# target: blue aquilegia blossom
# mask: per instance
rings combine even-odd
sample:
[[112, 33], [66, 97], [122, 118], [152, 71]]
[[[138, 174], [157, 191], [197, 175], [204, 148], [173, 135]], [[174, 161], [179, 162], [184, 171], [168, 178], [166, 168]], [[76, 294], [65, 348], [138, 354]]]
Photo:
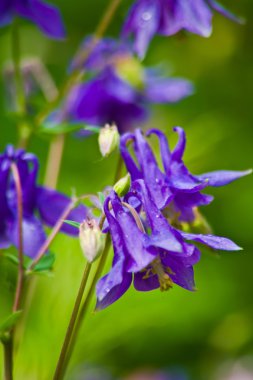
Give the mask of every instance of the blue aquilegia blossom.
[[[164, 104], [175, 103], [192, 94], [193, 88], [191, 82], [181, 78], [171, 78], [165, 77], [159, 68], [144, 69], [133, 55], [129, 45], [110, 38], [106, 38], [101, 40], [97, 43], [86, 61], [82, 61], [82, 53], [71, 63], [71, 70], [84, 68], [89, 74], [91, 78], [87, 81], [76, 85], [68, 95], [60, 111], [57, 112], [57, 123], [66, 120], [75, 123], [84, 123], [89, 125], [101, 127], [107, 124], [116, 124], [121, 133], [132, 129], [138, 125], [142, 124], [148, 119], [150, 106], [155, 103]], [[90, 36], [84, 43], [80, 50], [88, 48], [92, 40]], [[81, 131], [80, 135], [86, 135], [87, 131]]]
[[46, 35], [51, 38], [56, 39], [63, 39], [65, 36], [65, 29], [61, 17], [60, 13], [56, 7], [43, 1], [39, 0], [1, 0], [0, 5], [0, 27], [4, 26], [12, 22], [15, 17], [20, 17], [28, 20], [32, 22], [37, 25], [40, 30]]
[[84, 123], [100, 127], [106, 124], [116, 124], [120, 133], [123, 133], [134, 128], [138, 125], [142, 124], [149, 118], [149, 109], [152, 104], [164, 104], [175, 103], [192, 94], [193, 89], [190, 82], [180, 78], [166, 78], [155, 75], [153, 71], [145, 71], [143, 84], [142, 88], [137, 88], [132, 85], [126, 80], [119, 76], [115, 69], [107, 67], [96, 77], [86, 82], [80, 84], [74, 87], [63, 106], [62, 115], [61, 117], [77, 123]]
[[175, 34], [183, 30], [206, 37], [210, 36], [212, 29], [212, 14], [214, 10], [231, 19], [236, 21], [240, 21], [215, 0], [136, 0], [131, 8], [123, 28], [123, 36], [133, 35], [134, 39], [134, 51], [143, 59], [150, 43], [155, 34], [170, 36]]
[[111, 271], [97, 283], [97, 309], [103, 309], [119, 299], [128, 289], [133, 281], [135, 289], [139, 291], [148, 291], [159, 288], [163, 291], [170, 289], [174, 283], [190, 291], [195, 290], [193, 266], [200, 260], [200, 250], [190, 242], [199, 242], [214, 249], [231, 251], [241, 249], [234, 243], [228, 239], [211, 235], [195, 234], [187, 234], [172, 227], [169, 222], [157, 207], [152, 196], [143, 180], [135, 180], [132, 186], [131, 192], [122, 200], [112, 191], [105, 201], [104, 210], [107, 220], [114, 250], [114, 256]]
[[[64, 195], [56, 191], [37, 185], [38, 163], [37, 157], [20, 149], [15, 150], [10, 144], [0, 156], [0, 249], [8, 248], [11, 245], [18, 246], [17, 196], [11, 168], [11, 164], [15, 163], [18, 170], [22, 188], [23, 206], [23, 235], [24, 253], [31, 258], [35, 257], [46, 238], [46, 235], [43, 228], [43, 223], [50, 227], [54, 226], [64, 210], [71, 200]], [[82, 222], [87, 215], [87, 211], [84, 206], [80, 205], [70, 212], [69, 218], [78, 222]], [[74, 236], [77, 236], [77, 231], [74, 227], [63, 224], [61, 231]]]
[[[251, 170], [241, 171], [216, 171], [199, 175], [192, 175], [183, 162], [183, 156], [186, 143], [185, 131], [179, 127], [175, 127], [174, 131], [178, 133], [179, 137], [178, 142], [173, 151], [170, 150], [166, 136], [160, 130], [152, 129], [146, 133], [147, 136], [156, 135], [159, 140], [163, 169], [159, 168], [157, 161], [151, 147], [148, 143], [141, 130], [137, 129], [134, 133], [129, 133], [125, 134], [121, 137], [120, 148], [123, 159], [133, 181], [139, 179], [143, 179], [153, 198], [155, 203], [159, 210], [163, 210], [172, 221], [187, 222], [193, 222], [195, 215], [194, 211], [197, 207], [209, 204], [213, 199], [211, 195], [203, 194], [200, 191], [208, 186], [217, 187], [226, 185], [235, 180], [251, 173]], [[137, 162], [132, 157], [129, 150], [129, 142], [132, 142], [135, 155]]]

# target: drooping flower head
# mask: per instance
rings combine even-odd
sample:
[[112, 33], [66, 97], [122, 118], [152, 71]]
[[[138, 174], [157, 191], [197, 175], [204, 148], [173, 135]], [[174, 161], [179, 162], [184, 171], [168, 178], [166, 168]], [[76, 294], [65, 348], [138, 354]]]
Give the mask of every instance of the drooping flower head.
[[[20, 149], [15, 150], [10, 144], [0, 156], [0, 249], [8, 248], [11, 245], [18, 246], [17, 194], [11, 168], [12, 163], [16, 164], [21, 182], [23, 210], [23, 222], [22, 226], [23, 234], [24, 253], [32, 258], [35, 257], [47, 237], [43, 228], [43, 223], [51, 227], [54, 226], [64, 210], [71, 201], [68, 197], [56, 191], [37, 185], [38, 163], [37, 157]], [[80, 205], [70, 212], [69, 218], [81, 223], [88, 213], [84, 206]], [[76, 236], [78, 233], [74, 227], [64, 224], [60, 230], [71, 235]]]
[[103, 309], [119, 299], [128, 289], [133, 281], [135, 289], [139, 291], [149, 291], [159, 288], [163, 291], [168, 290], [176, 284], [188, 290], [195, 290], [193, 266], [200, 260], [200, 250], [190, 242], [199, 242], [214, 249], [231, 251], [241, 249], [234, 243], [228, 239], [211, 235], [185, 233], [172, 227], [167, 219], [157, 207], [150, 193], [143, 180], [137, 180], [133, 182], [132, 190], [121, 200], [113, 191], [105, 201], [104, 210], [107, 220], [114, 250], [114, 256], [111, 271], [97, 283], [97, 309]]
[[65, 29], [61, 17], [60, 13], [56, 7], [43, 1], [39, 0], [1, 0], [0, 9], [0, 27], [9, 24], [15, 17], [19, 17], [27, 19], [37, 25], [40, 30], [46, 35], [51, 38], [56, 39], [63, 39], [65, 36]]
[[143, 59], [150, 43], [155, 34], [170, 36], [175, 34], [183, 30], [206, 37], [210, 36], [212, 29], [212, 12], [214, 10], [233, 20], [240, 21], [236, 17], [214, 0], [136, 0], [129, 13], [123, 29], [123, 36], [133, 35], [134, 39], [134, 51]]
[[[104, 204], [104, 211], [106, 218], [105, 232], [110, 232], [114, 251], [114, 256], [110, 272], [97, 283], [97, 309], [103, 309], [119, 299], [128, 289], [133, 281], [135, 289], [139, 291], [147, 291], [159, 288], [163, 291], [169, 289], [176, 284], [188, 290], [194, 290], [194, 265], [200, 260], [200, 252], [194, 243], [199, 243], [215, 250], [234, 251], [241, 249], [235, 243], [226, 238], [212, 235], [208, 233], [193, 233], [190, 227], [186, 233], [183, 223], [187, 223], [191, 228], [191, 220], [195, 217], [194, 210], [201, 205], [209, 204], [213, 198], [200, 192], [207, 186], [223, 186], [252, 172], [250, 171], [218, 171], [195, 176], [190, 173], [182, 159], [186, 143], [185, 134], [182, 128], [178, 127], [174, 129], [179, 135], [179, 141], [171, 152], [166, 136], [160, 131], [154, 129], [147, 132], [147, 137], [154, 133], [159, 139], [163, 169], [159, 168], [154, 154], [143, 133], [138, 129], [133, 133], [127, 133], [121, 137], [121, 153], [132, 179], [132, 183], [128, 193], [121, 198], [112, 190]], [[135, 159], [129, 153], [128, 141], [132, 141]]]

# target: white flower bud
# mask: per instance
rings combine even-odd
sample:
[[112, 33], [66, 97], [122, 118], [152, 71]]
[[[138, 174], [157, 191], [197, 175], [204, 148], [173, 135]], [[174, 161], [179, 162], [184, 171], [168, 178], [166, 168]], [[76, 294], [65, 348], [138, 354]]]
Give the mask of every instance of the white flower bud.
[[103, 234], [100, 228], [95, 220], [91, 219], [92, 220], [86, 220], [80, 224], [79, 233], [79, 238], [81, 247], [84, 255], [88, 262], [92, 263], [101, 255], [104, 249], [105, 241], [105, 234]]
[[108, 156], [112, 151], [118, 147], [120, 138], [116, 125], [112, 125], [106, 124], [104, 128], [101, 129], [99, 135], [98, 139], [100, 151], [103, 157]]
[[129, 173], [127, 173], [127, 175], [122, 178], [114, 185], [113, 190], [116, 192], [119, 197], [123, 196], [128, 192], [131, 185], [131, 178]]

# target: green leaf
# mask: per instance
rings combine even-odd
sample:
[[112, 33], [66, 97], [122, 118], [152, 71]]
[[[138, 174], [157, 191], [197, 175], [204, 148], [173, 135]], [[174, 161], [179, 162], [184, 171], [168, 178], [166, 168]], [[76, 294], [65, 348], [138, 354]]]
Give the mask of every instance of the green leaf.
[[20, 309], [19, 311], [17, 311], [8, 316], [3, 323], [0, 324], [0, 333], [3, 333], [9, 330], [15, 326], [18, 320], [19, 319], [22, 312]]
[[1, 255], [4, 257], [9, 261], [14, 264], [17, 265], [18, 265], [19, 261], [17, 256], [13, 254], [8, 252], [5, 252]]
[[33, 270], [35, 272], [49, 271], [52, 270], [53, 265], [55, 261], [55, 255], [52, 253], [47, 253], [49, 254], [45, 254], [36, 265]]
[[81, 129], [95, 133], [100, 133], [101, 129], [101, 128], [95, 126], [89, 125], [85, 126]]
[[80, 227], [80, 223], [74, 221], [68, 220], [64, 220], [64, 223], [68, 224], [79, 229]]
[[52, 135], [56, 135], [64, 133], [68, 133], [73, 132], [78, 130], [83, 129], [84, 125], [82, 124], [76, 124], [66, 123], [57, 124], [54, 122], [46, 122], [40, 126], [38, 130], [38, 133]]
[[105, 197], [104, 193], [100, 192], [98, 192], [99, 201], [100, 201], [102, 207], [105, 201]]

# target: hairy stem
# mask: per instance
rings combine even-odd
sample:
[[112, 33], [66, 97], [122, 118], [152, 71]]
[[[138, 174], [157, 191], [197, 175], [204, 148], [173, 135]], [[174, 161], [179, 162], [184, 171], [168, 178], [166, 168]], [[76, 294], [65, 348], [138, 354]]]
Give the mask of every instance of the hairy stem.
[[82, 299], [85, 288], [89, 275], [92, 264], [87, 262], [87, 263], [85, 267], [82, 279], [77, 296], [75, 303], [70, 320], [65, 337], [60, 354], [57, 365], [54, 375], [53, 380], [59, 380], [63, 378], [63, 372], [64, 364], [68, 349], [69, 345], [75, 325], [78, 315], [78, 313]]

